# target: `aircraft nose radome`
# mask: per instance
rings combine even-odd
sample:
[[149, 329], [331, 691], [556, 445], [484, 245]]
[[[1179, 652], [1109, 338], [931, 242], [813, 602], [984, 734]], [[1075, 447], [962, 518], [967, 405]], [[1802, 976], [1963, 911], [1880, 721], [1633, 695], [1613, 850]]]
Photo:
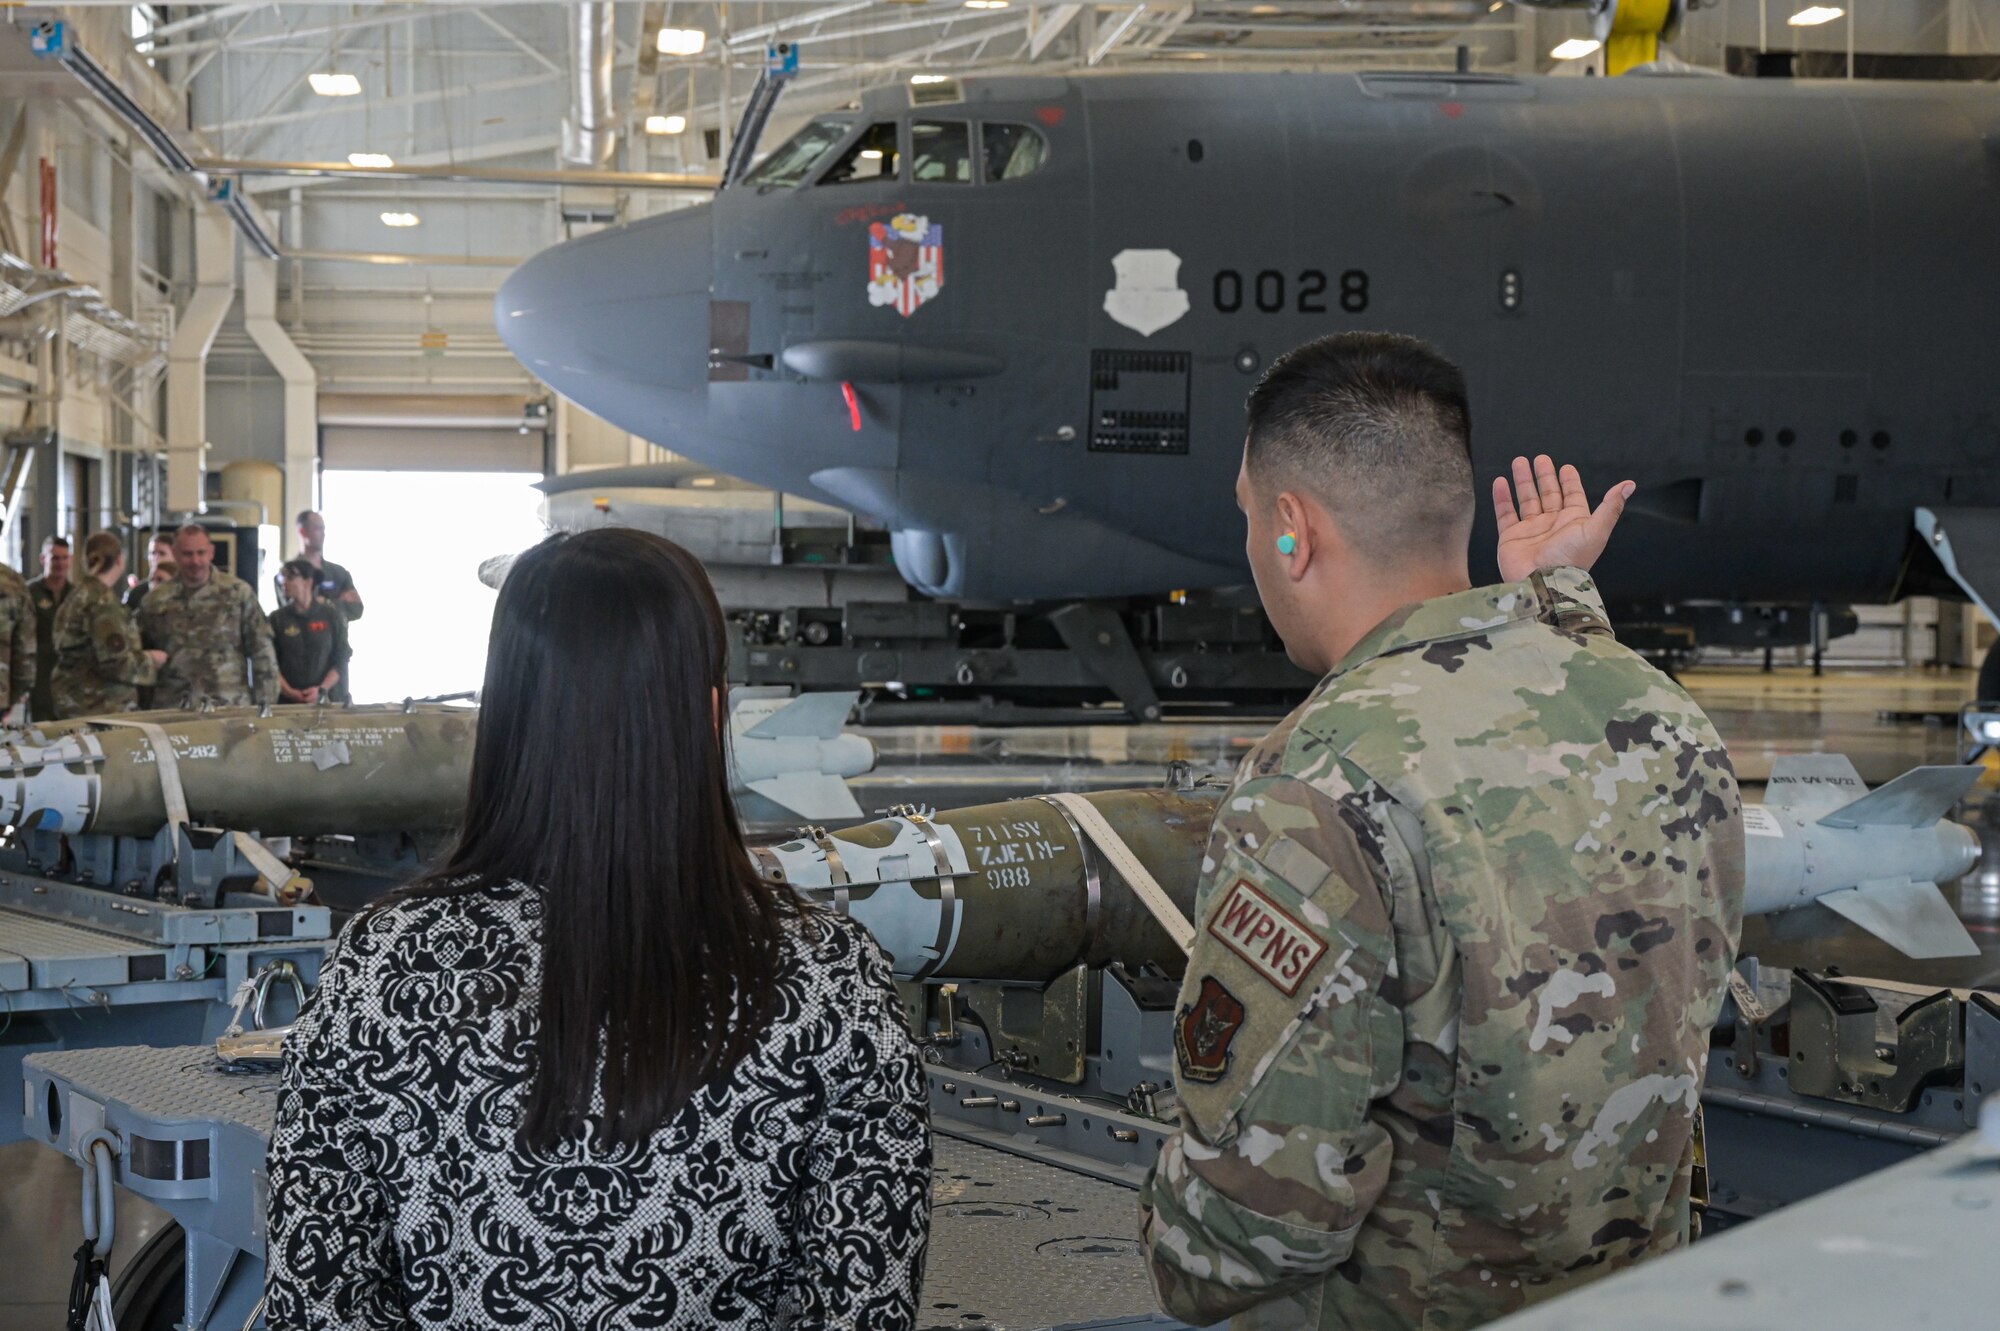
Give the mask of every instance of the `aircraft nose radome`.
[[[704, 309], [710, 269], [709, 208], [700, 206], [564, 242], [529, 259], [506, 278], [495, 297], [495, 329], [524, 365], [546, 379], [568, 373], [616, 373], [630, 355], [635, 329], [649, 343], [662, 331], [664, 307], [680, 304], [699, 293]], [[625, 367], [639, 373], [644, 366]]]

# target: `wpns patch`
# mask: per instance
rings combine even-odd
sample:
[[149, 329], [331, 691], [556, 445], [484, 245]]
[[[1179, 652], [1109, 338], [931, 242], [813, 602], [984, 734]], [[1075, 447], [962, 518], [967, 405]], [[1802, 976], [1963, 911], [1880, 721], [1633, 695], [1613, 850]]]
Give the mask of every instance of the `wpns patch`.
[[1328, 950], [1328, 943], [1246, 879], [1238, 879], [1208, 921], [1207, 931], [1250, 965], [1255, 971], [1288, 997], [1296, 994], [1302, 982]]
[[1220, 1080], [1228, 1070], [1231, 1044], [1247, 1015], [1243, 1004], [1226, 990], [1216, 978], [1205, 975], [1195, 1002], [1181, 1009], [1175, 1025], [1175, 1041], [1180, 1071], [1185, 1080], [1211, 1084]]

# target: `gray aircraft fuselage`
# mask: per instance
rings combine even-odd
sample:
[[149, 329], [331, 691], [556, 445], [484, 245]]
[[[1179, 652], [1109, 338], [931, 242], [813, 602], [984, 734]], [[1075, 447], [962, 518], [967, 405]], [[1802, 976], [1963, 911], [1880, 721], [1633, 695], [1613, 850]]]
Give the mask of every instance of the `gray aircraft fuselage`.
[[[561, 244], [511, 275], [495, 302], [499, 331], [534, 374], [588, 409], [658, 444], [743, 479], [850, 508], [892, 528], [900, 571], [921, 591], [970, 600], [1106, 597], [1245, 583], [1242, 520], [1233, 502], [1245, 394], [1276, 355], [1329, 331], [1382, 328], [1429, 338], [1468, 373], [1481, 482], [1516, 454], [1547, 451], [1579, 464], [1593, 492], [1629, 475], [1642, 497], [1598, 571], [1615, 598], [1887, 601], [1905, 589], [1915, 506], [2000, 504], [2000, 394], [1993, 360], [2000, 268], [2000, 91], [1975, 85], [1811, 83], [1683, 77], [1560, 79], [1457, 75], [1120, 73], [1099, 76], [965, 78], [962, 101], [913, 107], [905, 87], [872, 93], [847, 119], [849, 148], [878, 123], [897, 126], [892, 178], [817, 184], [845, 155], [835, 147], [798, 186], [733, 185], [711, 202]], [[1032, 126], [1048, 145], [1041, 169], [1010, 179], [912, 179], [912, 125]], [[1484, 494], [1475, 556], [1492, 548]]]

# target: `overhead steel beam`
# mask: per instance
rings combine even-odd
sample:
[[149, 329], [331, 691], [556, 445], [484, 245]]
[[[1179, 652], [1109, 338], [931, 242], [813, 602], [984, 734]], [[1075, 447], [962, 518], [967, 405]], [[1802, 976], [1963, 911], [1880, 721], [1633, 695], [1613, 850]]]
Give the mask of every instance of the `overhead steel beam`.
[[226, 46], [232, 53], [264, 45], [279, 44], [309, 37], [330, 36], [409, 23], [419, 18], [436, 18], [441, 11], [437, 5], [413, 5], [392, 14], [305, 29], [289, 29], [229, 38], [213, 38], [156, 48], [149, 54], [155, 59], [198, 54]]
[[[320, 121], [336, 115], [379, 112], [483, 94], [498, 94], [543, 86], [561, 80], [562, 74], [531, 74], [509, 79], [463, 84], [381, 99], [355, 98], [321, 99], [333, 103], [304, 110], [282, 112], [225, 122], [219, 122], [198, 127], [201, 133], [215, 134], [308, 121]], [[295, 90], [299, 84], [287, 84], [287, 91]]]
[[472, 12], [486, 26], [552, 74], [561, 74], [561, 67], [541, 51], [483, 8], [475, 8]]
[[195, 168], [210, 175], [409, 180], [435, 180], [466, 183], [543, 184], [709, 192], [721, 187], [720, 176], [679, 173], [633, 172], [615, 170], [486, 168], [457, 165], [373, 167], [356, 167], [346, 163], [201, 158]]
[[761, 24], [731, 33], [727, 42], [733, 47], [752, 48], [778, 33], [809, 26], [876, 7], [877, 0], [844, 0], [838, 3]]
[[1029, 40], [1028, 49], [1028, 59], [1033, 60], [1039, 59], [1053, 42], [1075, 21], [1083, 8], [1082, 4], [1069, 3], [1052, 6], [1035, 26]]
[[222, 5], [197, 12], [190, 17], [155, 26], [149, 35], [156, 45], [161, 39], [201, 28], [226, 19], [251, 14], [264, 9], [275, 7], [273, 0], [253, 0], [253, 2]]

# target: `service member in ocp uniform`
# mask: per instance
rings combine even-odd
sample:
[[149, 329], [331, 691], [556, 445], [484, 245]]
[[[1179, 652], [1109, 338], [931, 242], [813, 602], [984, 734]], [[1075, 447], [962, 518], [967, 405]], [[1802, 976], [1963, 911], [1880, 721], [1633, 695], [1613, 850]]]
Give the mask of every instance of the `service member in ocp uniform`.
[[54, 621], [57, 613], [71, 591], [72, 550], [68, 539], [52, 535], [43, 540], [40, 553], [43, 576], [27, 584], [36, 620], [36, 667], [31, 689], [30, 710], [36, 719], [54, 719], [57, 714], [52, 689], [56, 660]]
[[1162, 1305], [1193, 1325], [1451, 1331], [1479, 1324], [1686, 1241], [1698, 1101], [1708, 1040], [1736, 951], [1744, 876], [1740, 796], [1721, 741], [1690, 697], [1613, 637], [1589, 569], [1632, 488], [1622, 482], [1593, 513], [1574, 469], [1517, 459], [1514, 491], [1496, 481], [1502, 585], [1472, 588], [1466, 558], [1475, 502], [1466, 389], [1460, 372], [1425, 343], [1385, 334], [1345, 334], [1308, 344], [1275, 363], [1251, 396], [1239, 496], [1257, 589], [1293, 660], [1325, 681], [1247, 756], [1213, 826], [1196, 901], [1196, 934], [1174, 1022], [1181, 1121], [1142, 1191], [1144, 1247]]
[[286, 561], [280, 571], [280, 584], [287, 601], [269, 615], [280, 676], [280, 696], [287, 702], [313, 703], [337, 700], [350, 654], [345, 619], [339, 607], [317, 594], [319, 570], [304, 558]]

